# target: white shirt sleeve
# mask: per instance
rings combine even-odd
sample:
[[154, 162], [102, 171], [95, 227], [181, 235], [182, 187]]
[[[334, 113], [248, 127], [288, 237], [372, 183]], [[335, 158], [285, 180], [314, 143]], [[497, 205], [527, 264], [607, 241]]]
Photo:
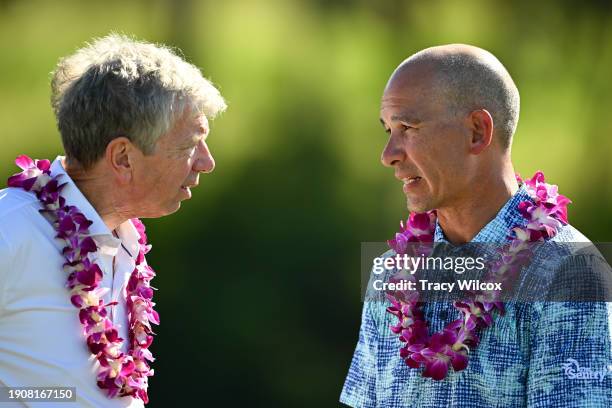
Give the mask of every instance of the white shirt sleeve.
[[13, 254], [8, 242], [8, 238], [6, 236], [6, 232], [0, 227], [0, 317], [4, 314], [5, 304], [5, 299], [6, 283], [8, 279], [11, 269], [13, 261], [14, 254]]

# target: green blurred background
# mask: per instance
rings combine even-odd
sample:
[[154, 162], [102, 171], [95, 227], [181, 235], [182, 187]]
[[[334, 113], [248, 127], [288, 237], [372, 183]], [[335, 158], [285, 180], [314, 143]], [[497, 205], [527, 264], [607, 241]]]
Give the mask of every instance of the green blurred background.
[[378, 159], [387, 138], [378, 121], [379, 98], [390, 73], [403, 58], [424, 47], [449, 42], [463, 42], [481, 46], [496, 54], [514, 77], [522, 96], [521, 117], [513, 149], [515, 169], [526, 176], [541, 168], [575, 202], [570, 208], [570, 221], [594, 241], [611, 241], [612, 201], [612, 15], [609, 3], [576, 1], [360, 1], [238, 0], [212, 1], [1, 1], [0, 6], [0, 135], [0, 177], [4, 180], [16, 170], [11, 162], [21, 152], [37, 158], [54, 158], [62, 149], [49, 103], [49, 75], [59, 57], [69, 54], [90, 38], [116, 31], [177, 47], [217, 85], [229, 102], [229, 110], [213, 123], [209, 143], [218, 164], [214, 174], [201, 178], [201, 185], [176, 215], [146, 222], [154, 249], [148, 259], [158, 272], [156, 299], [162, 322], [152, 349], [157, 358], [150, 388], [152, 408], [196, 402], [218, 406], [333, 407], [338, 398], [357, 338], [360, 317], [359, 254], [361, 241], [382, 241], [390, 237], [405, 214], [402, 187]]

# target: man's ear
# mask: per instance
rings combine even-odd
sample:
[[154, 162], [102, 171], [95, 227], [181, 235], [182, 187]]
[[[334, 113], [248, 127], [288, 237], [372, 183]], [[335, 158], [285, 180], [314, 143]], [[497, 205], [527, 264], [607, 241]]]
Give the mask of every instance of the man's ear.
[[468, 118], [469, 124], [471, 128], [471, 137], [469, 150], [471, 154], [479, 154], [487, 148], [492, 143], [494, 127], [492, 115], [486, 109], [481, 109], [471, 112]]
[[128, 138], [124, 137], [118, 137], [114, 139], [107, 145], [105, 153], [105, 160], [112, 171], [117, 181], [123, 184], [129, 183], [133, 178], [133, 170], [134, 154], [138, 151]]

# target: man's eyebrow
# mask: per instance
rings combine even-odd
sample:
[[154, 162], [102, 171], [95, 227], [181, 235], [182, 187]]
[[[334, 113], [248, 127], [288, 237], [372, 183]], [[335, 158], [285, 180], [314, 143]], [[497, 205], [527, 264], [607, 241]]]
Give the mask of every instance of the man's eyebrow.
[[192, 135], [191, 137], [183, 139], [180, 143], [177, 143], [178, 148], [182, 150], [182, 149], [186, 149], [191, 148], [197, 144], [203, 137], [203, 135]]
[[402, 113], [398, 115], [392, 115], [391, 117], [391, 121], [401, 121], [413, 124], [418, 124], [422, 122], [418, 118], [417, 120], [415, 116], [407, 113]]
[[[391, 122], [405, 122], [413, 125], [417, 125], [421, 123], [422, 121], [418, 119], [411, 115], [405, 114], [398, 114], [400, 115], [395, 115], [391, 116]], [[382, 125], [386, 128], [387, 125], [382, 117], [380, 117], [379, 120]]]

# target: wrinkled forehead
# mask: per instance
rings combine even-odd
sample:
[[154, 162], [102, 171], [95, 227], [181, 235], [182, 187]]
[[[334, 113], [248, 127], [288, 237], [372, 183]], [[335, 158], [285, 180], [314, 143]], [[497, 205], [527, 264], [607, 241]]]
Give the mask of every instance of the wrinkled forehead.
[[196, 132], [202, 134], [208, 134], [210, 130], [208, 119], [203, 111], [194, 107], [191, 105], [187, 105], [180, 116], [177, 119], [177, 125], [182, 126], [192, 132]]

